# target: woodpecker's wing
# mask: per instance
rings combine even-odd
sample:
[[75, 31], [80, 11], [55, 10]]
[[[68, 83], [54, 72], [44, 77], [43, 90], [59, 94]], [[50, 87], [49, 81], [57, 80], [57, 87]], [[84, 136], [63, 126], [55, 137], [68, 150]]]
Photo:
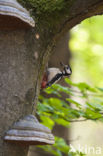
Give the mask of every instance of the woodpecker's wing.
[[63, 75], [62, 73], [60, 73], [56, 74], [47, 84], [46, 87], [48, 87], [55, 83], [61, 79]]
[[59, 73], [61, 73], [60, 69], [58, 68], [51, 67], [53, 68], [48, 68], [47, 70], [47, 74], [48, 82], [49, 82]]

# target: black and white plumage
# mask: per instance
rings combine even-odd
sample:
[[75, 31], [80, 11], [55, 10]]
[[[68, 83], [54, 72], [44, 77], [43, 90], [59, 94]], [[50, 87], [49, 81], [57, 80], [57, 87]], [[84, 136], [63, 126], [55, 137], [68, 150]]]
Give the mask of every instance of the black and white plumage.
[[48, 68], [43, 77], [43, 79], [41, 84], [41, 88], [46, 88], [57, 82], [63, 77], [65, 77], [71, 75], [72, 71], [69, 65], [65, 65], [62, 63], [60, 64], [63, 66], [63, 70], [62, 71], [58, 68]]

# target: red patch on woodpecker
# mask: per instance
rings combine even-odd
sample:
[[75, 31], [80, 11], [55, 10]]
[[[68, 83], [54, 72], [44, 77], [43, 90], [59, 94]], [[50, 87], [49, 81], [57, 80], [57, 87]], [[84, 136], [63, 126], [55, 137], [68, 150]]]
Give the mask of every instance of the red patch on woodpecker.
[[41, 83], [41, 87], [42, 89], [46, 88], [46, 86], [47, 82], [45, 81]]
[[46, 88], [47, 82], [47, 77], [46, 73], [45, 73], [42, 80], [41, 87], [42, 89]]

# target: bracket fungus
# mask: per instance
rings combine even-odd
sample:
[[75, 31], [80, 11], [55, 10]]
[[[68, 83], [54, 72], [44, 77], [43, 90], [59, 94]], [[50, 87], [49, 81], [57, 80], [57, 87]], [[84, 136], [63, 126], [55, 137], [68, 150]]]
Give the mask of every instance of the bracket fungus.
[[34, 27], [35, 25], [35, 23], [32, 17], [30, 17], [30, 15], [28, 11], [24, 8], [15, 0], [0, 0], [0, 30], [2, 29], [6, 30], [5, 29], [9, 30], [10, 28], [15, 29], [20, 28], [18, 29], [25, 28]]
[[13, 125], [12, 129], [11, 129], [7, 131], [5, 136], [4, 139], [6, 141], [14, 143], [18, 143], [24, 145], [41, 145], [50, 144], [54, 144], [54, 138], [49, 129], [43, 125], [39, 123], [35, 116], [31, 115], [27, 115], [29, 116], [26, 116], [22, 119], [21, 119]]

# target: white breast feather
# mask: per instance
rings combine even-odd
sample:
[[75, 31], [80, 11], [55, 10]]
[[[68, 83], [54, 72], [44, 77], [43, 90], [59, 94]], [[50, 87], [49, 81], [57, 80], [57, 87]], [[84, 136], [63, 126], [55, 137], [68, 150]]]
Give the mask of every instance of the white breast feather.
[[61, 72], [59, 68], [48, 68], [47, 72], [48, 74], [48, 81], [51, 81], [52, 78], [55, 77], [56, 74], [61, 73]]

